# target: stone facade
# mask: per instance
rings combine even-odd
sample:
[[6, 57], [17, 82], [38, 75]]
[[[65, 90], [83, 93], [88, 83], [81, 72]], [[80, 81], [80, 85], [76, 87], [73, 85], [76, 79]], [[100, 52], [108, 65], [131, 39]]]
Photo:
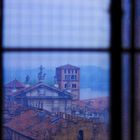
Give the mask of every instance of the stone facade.
[[15, 92], [11, 95], [11, 97], [13, 100], [10, 99], [9, 101], [11, 102], [15, 101], [20, 104], [23, 104], [24, 106], [33, 107], [41, 109], [44, 109], [51, 112], [60, 112], [58, 111], [64, 112], [71, 113], [69, 109], [71, 105], [72, 97], [69, 93], [61, 91], [58, 89], [51, 87], [47, 85], [42, 82], [41, 82], [32, 86], [25, 88], [22, 90]]

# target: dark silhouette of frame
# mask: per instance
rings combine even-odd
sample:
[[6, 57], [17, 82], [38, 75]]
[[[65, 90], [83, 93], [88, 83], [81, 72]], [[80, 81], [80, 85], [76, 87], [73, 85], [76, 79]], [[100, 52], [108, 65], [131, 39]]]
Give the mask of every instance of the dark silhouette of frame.
[[[2, 106], [3, 102], [2, 98], [3, 84], [3, 57], [2, 57], [4, 52], [46, 52], [50, 51], [55, 52], [53, 51], [64, 52], [80, 52], [78, 51], [87, 52], [107, 52], [110, 56], [110, 99], [111, 103], [110, 106], [111, 110], [110, 129], [110, 136], [111, 140], [121, 140], [122, 138], [122, 85], [122, 55], [126, 53], [130, 55], [131, 74], [130, 78], [131, 84], [131, 96], [130, 101], [131, 105], [130, 118], [130, 125], [131, 133], [129, 134], [131, 140], [134, 140], [135, 133], [134, 132], [134, 114], [135, 114], [134, 110], [134, 106], [135, 78], [134, 80], [135, 64], [134, 57], [136, 53], [140, 51], [138, 48], [135, 48], [135, 41], [134, 43], [135, 37], [135, 0], [131, 0], [131, 32], [130, 30], [131, 38], [131, 43], [129, 48], [123, 48], [122, 43], [122, 19], [123, 15], [122, 6], [122, 0], [112, 0], [110, 6], [110, 22], [111, 28], [110, 47], [108, 48], [80, 48], [80, 46], [76, 48], [71, 48], [71, 45], [67, 48], [59, 48], [59, 46], [56, 48], [51, 48], [51, 46], [47, 48], [10, 48], [6, 48], [2, 47], [3, 45], [3, 1], [5, 0], [1, 0], [0, 3], [0, 31], [1, 29], [0, 36], [0, 67], [1, 65], [0, 74], [0, 85], [1, 113], [2, 115]], [[2, 130], [1, 132], [1, 138], [2, 136]], [[2, 123], [2, 118], [1, 120], [1, 125]]]

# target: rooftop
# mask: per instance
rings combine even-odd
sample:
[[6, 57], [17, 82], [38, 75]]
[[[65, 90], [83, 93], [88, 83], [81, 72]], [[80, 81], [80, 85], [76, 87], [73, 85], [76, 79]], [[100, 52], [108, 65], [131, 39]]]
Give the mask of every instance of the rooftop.
[[72, 103], [81, 107], [90, 106], [88, 107], [96, 110], [99, 111], [106, 109], [110, 108], [109, 107], [109, 97], [100, 97], [92, 99], [79, 100]]
[[78, 67], [74, 66], [70, 64], [68, 64], [61, 66], [57, 67], [58, 70], [58, 68], [65, 69], [81, 69]]
[[66, 120], [65, 121], [62, 117], [56, 116], [58, 115], [53, 116], [48, 112], [43, 110], [31, 109], [33, 110], [29, 109], [31, 110], [26, 111], [15, 117], [10, 121], [4, 125], [4, 126], [9, 128], [25, 136], [29, 137], [33, 139], [44, 139], [42, 138], [45, 134], [49, 133], [53, 133], [61, 127], [65, 126]]
[[[48, 88], [47, 89], [55, 92], [58, 93], [59, 96], [57, 97], [62, 98], [68, 98], [69, 99], [70, 98], [71, 100], [72, 96], [69, 92], [65, 91], [61, 91], [60, 89], [53, 87], [50, 86], [42, 82], [38, 82], [40, 83], [37, 83], [31, 86], [24, 88], [20, 90], [16, 90], [18, 91], [12, 93], [11, 96], [16, 96], [26, 93], [40, 87]], [[45, 98], [44, 95], [43, 98]]]
[[25, 85], [19, 81], [15, 79], [16, 80], [14, 80], [10, 82], [5, 85], [5, 88], [14, 88], [12, 89], [16, 88], [14, 89], [21, 88], [25, 88]]

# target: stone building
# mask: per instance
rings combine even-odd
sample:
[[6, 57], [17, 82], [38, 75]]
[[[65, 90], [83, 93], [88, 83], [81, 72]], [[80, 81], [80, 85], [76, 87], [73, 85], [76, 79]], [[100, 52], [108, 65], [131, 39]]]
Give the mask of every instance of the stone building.
[[62, 66], [56, 68], [56, 81], [58, 85], [59, 89], [68, 91], [69, 92], [73, 95], [73, 99], [77, 100], [78, 99], [79, 101], [80, 93], [80, 68], [75, 66], [73, 66], [69, 64]]
[[[6, 85], [5, 96], [6, 97], [6, 101], [9, 102], [9, 108], [11, 104], [11, 103], [15, 101], [18, 103], [28, 107], [33, 107], [41, 109], [44, 109], [51, 112], [60, 112], [58, 111], [64, 112], [71, 113], [70, 107], [71, 107], [72, 96], [69, 92], [60, 90], [61, 89], [57, 88], [48, 85], [44, 82], [45, 80], [45, 75], [46, 75], [43, 71], [43, 66], [40, 66], [39, 70], [40, 70], [37, 76], [38, 76], [38, 81], [37, 83], [33, 85], [23, 86], [23, 84], [17, 81], [13, 81]], [[8, 87], [9, 89], [9, 85], [11, 90], [7, 90]], [[14, 87], [14, 91], [12, 88]], [[16, 88], [15, 87], [18, 87], [18, 89]]]
[[23, 106], [33, 107], [41, 109], [44, 109], [51, 112], [60, 112], [58, 111], [65, 112], [69, 112], [69, 114], [71, 110], [70, 109], [71, 105], [72, 97], [69, 93], [61, 91], [59, 89], [52, 87], [51, 87], [46, 84], [42, 82], [40, 82], [36, 84], [29, 87], [25, 88], [22, 90], [16, 92], [12, 94], [12, 98], [18, 103], [25, 105]]
[[[81, 137], [85, 140], [95, 139], [96, 140], [108, 140], [108, 135], [109, 133], [108, 128], [108, 124], [101, 120], [97, 121], [95, 114], [104, 114], [100, 111], [95, 112], [94, 108], [96, 105], [98, 110], [106, 106], [106, 100], [100, 99], [97, 104], [95, 100], [79, 100], [80, 90], [80, 68], [70, 65], [66, 65], [61, 67], [56, 68], [56, 73], [57, 83], [59, 87], [50, 86], [45, 83], [45, 75], [46, 75], [43, 71], [42, 65], [38, 74], [38, 82], [33, 85], [29, 84], [29, 77], [26, 77], [26, 86], [19, 81], [15, 80], [9, 83], [5, 87], [5, 92], [6, 100], [4, 101], [5, 105], [4, 124], [3, 125], [4, 140], [56, 140], [80, 140]], [[103, 107], [101, 106], [103, 103]]]

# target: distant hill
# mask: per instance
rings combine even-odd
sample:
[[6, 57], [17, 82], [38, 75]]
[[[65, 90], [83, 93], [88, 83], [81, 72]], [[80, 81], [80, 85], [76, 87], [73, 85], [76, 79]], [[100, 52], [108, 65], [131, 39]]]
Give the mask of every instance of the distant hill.
[[[89, 89], [97, 91], [108, 91], [109, 89], [109, 71], [107, 70], [105, 70], [99, 67], [93, 66], [83, 66], [81, 67], [80, 68], [80, 88], [83, 89]], [[14, 79], [16, 79], [22, 82], [25, 82], [25, 78], [27, 74], [30, 76], [30, 83], [32, 84], [37, 82], [37, 75], [39, 71], [37, 70], [39, 69], [19, 69], [13, 70], [9, 69], [5, 69], [4, 72], [4, 83], [6, 83]], [[54, 85], [55, 68], [53, 69], [48, 69], [50, 68], [46, 69], [45, 68], [46, 77], [45, 82], [50, 85]]]
[[109, 90], [109, 71], [103, 69], [99, 67], [91, 66], [87, 66], [85, 67], [81, 67], [80, 70], [81, 68], [81, 72], [80, 76], [81, 75], [80, 79], [81, 83], [80, 84], [81, 88], [91, 88], [92, 90], [107, 91]]
[[[38, 81], [38, 77], [37, 77], [39, 70], [37, 69], [24, 69], [8, 70], [6, 69], [4, 72], [4, 83], [6, 83], [16, 78], [16, 79], [20, 81], [25, 82], [26, 75], [29, 75], [30, 77], [30, 84], [33, 84], [37, 82]], [[45, 71], [44, 71], [46, 74], [45, 82], [50, 85], [53, 85], [54, 84], [54, 80], [55, 70], [53, 69], [45, 69]]]

